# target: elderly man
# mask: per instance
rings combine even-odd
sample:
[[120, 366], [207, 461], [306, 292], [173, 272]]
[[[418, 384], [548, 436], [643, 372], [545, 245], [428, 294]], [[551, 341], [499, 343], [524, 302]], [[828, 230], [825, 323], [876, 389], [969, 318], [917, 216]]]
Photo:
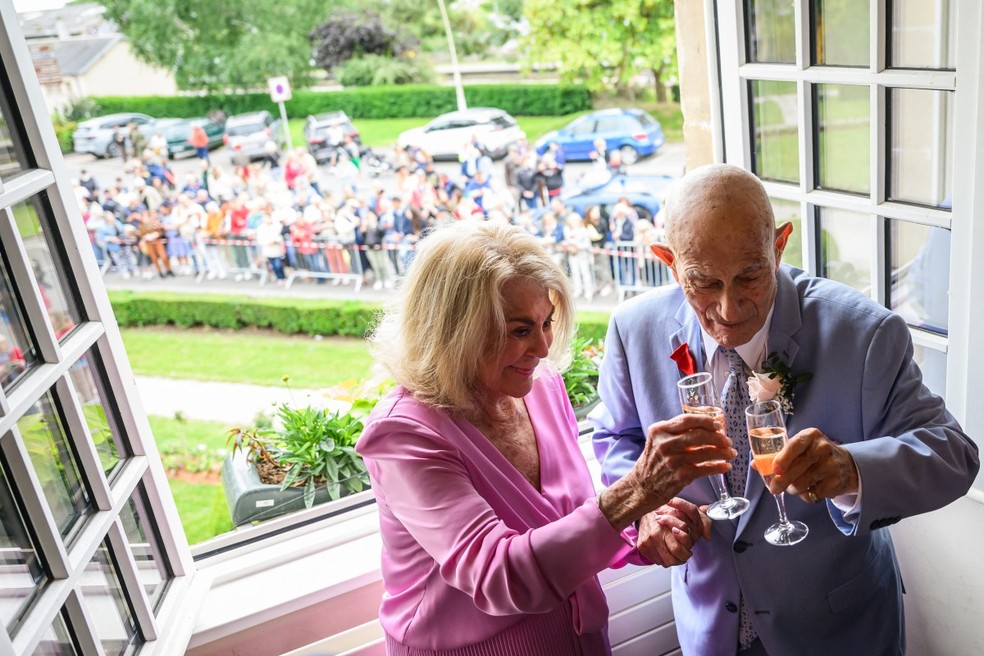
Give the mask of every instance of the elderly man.
[[[748, 469], [747, 435], [729, 425], [729, 434], [740, 453], [729, 472], [731, 492], [751, 501], [750, 510], [736, 519], [710, 522], [694, 505], [678, 502], [646, 516], [640, 523], [640, 550], [656, 563], [681, 566], [673, 570], [673, 607], [684, 655], [787, 654], [903, 654], [905, 647], [901, 577], [887, 526], [907, 517], [939, 508], [965, 494], [979, 469], [978, 450], [944, 406], [923, 384], [905, 321], [856, 291], [779, 263], [793, 226], [787, 222], [776, 229], [770, 202], [759, 180], [741, 168], [713, 164], [691, 172], [676, 185], [664, 208], [666, 243], [652, 246], [680, 286], [655, 290], [617, 307], [609, 327], [599, 389], [604, 403], [592, 415], [595, 449], [607, 484], [624, 475], [642, 451], [646, 427], [681, 413], [675, 382], [691, 369], [710, 371], [720, 392], [732, 371], [732, 388], [748, 403], [747, 379], [751, 372], [776, 371], [786, 405], [789, 441], [774, 461], [777, 474], [767, 490], [759, 475]], [[788, 516], [809, 525], [809, 537], [794, 546], [776, 547], [762, 539], [766, 528], [778, 519], [771, 493], [786, 490]], [[706, 477], [686, 487], [680, 497], [701, 507], [717, 499]], [[679, 519], [681, 530], [656, 523], [657, 514]]]

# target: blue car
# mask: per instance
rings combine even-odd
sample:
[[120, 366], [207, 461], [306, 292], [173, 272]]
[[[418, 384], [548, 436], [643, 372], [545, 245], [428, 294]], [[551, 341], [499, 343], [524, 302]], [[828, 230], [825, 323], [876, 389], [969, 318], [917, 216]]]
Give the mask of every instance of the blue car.
[[624, 165], [634, 164], [639, 158], [655, 154], [664, 143], [664, 136], [659, 121], [641, 109], [615, 109], [597, 110], [578, 118], [559, 130], [549, 132], [538, 139], [535, 145], [537, 153], [542, 155], [553, 142], [560, 145], [567, 160], [589, 160], [595, 148], [595, 139], [604, 138], [608, 152], [619, 151]]
[[612, 208], [621, 197], [626, 197], [636, 210], [640, 219], [652, 220], [661, 207], [665, 190], [677, 178], [661, 175], [643, 175], [615, 174], [606, 180], [592, 183], [566, 192], [561, 196], [564, 203], [582, 216], [589, 207], [599, 204], [603, 216], [609, 217]]

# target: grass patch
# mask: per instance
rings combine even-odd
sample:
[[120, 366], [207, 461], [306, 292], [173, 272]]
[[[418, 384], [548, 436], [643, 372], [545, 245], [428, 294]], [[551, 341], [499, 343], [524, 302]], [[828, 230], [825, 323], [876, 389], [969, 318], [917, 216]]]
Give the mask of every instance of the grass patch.
[[292, 386], [321, 388], [368, 378], [372, 361], [365, 342], [356, 338], [328, 337], [320, 339], [304, 336], [286, 336], [270, 331], [232, 331], [209, 329], [128, 328], [122, 330], [123, 340], [133, 369], [137, 374], [182, 379], [245, 383], [270, 386], [281, 386], [281, 376], [290, 375]]
[[182, 525], [189, 544], [195, 544], [232, 530], [233, 526], [221, 484], [193, 483], [169, 478], [169, 484], [177, 506]]

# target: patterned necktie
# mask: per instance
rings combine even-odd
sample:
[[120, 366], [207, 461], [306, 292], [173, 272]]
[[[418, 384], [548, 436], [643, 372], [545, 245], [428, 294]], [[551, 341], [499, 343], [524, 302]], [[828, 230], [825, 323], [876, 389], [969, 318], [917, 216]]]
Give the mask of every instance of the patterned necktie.
[[[722, 403], [726, 420], [726, 431], [739, 455], [732, 462], [732, 468], [727, 475], [728, 485], [733, 495], [743, 496], [748, 472], [749, 447], [745, 409], [750, 403], [750, 397], [748, 389], [746, 365], [735, 349], [720, 349], [728, 361], [730, 372], [722, 391]], [[739, 612], [739, 641], [740, 649], [747, 649], [758, 636], [752, 624], [749, 612], [742, 595]]]
[[726, 421], [726, 431], [739, 455], [732, 462], [732, 468], [727, 475], [728, 484], [732, 495], [743, 496], [748, 472], [749, 450], [745, 409], [750, 403], [747, 381], [746, 365], [735, 349], [721, 349], [722, 354], [727, 358], [730, 371], [722, 392], [722, 403]]

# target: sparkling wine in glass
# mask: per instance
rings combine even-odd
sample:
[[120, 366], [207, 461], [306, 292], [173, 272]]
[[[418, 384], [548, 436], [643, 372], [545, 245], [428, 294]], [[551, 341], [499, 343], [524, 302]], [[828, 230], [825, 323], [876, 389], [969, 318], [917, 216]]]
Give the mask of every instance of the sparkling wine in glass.
[[[705, 371], [682, 378], [677, 382], [682, 408], [685, 413], [711, 416], [722, 430], [724, 426], [724, 413], [715, 391], [711, 374]], [[706, 514], [714, 520], [723, 520], [736, 518], [748, 510], [750, 504], [748, 500], [739, 496], [731, 496], [728, 491], [724, 474], [711, 474], [709, 478], [718, 499], [708, 507]]]
[[[755, 464], [755, 468], [768, 484], [774, 476], [774, 457], [781, 451], [787, 440], [787, 433], [783, 418], [780, 403], [774, 400], [754, 403], [746, 408], [746, 415], [750, 448]], [[784, 503], [784, 493], [780, 492], [775, 497], [779, 513], [780, 521], [767, 529], [764, 536], [769, 543], [780, 546], [787, 546], [795, 544], [806, 538], [809, 530], [806, 523], [788, 520]]]

